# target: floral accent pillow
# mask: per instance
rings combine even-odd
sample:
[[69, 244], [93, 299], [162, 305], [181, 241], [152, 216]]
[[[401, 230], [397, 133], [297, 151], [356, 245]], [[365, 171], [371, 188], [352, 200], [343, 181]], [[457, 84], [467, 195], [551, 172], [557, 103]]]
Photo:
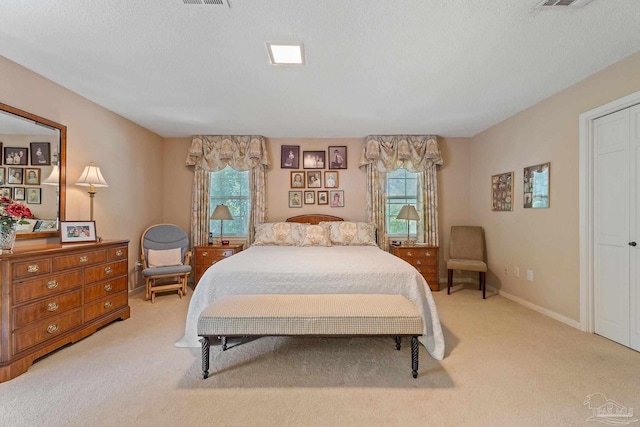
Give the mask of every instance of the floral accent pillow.
[[329, 236], [327, 228], [319, 225], [301, 224], [301, 240], [298, 246], [331, 246], [331, 242]]
[[337, 222], [321, 222], [320, 225], [328, 229], [331, 245], [353, 246], [376, 246], [376, 237], [375, 233], [376, 229], [374, 225], [362, 222], [335, 221]]
[[255, 229], [255, 238], [253, 244], [258, 246], [265, 245], [288, 246], [295, 246], [301, 241], [300, 224], [284, 222], [277, 222], [275, 223], [265, 223], [257, 225]]

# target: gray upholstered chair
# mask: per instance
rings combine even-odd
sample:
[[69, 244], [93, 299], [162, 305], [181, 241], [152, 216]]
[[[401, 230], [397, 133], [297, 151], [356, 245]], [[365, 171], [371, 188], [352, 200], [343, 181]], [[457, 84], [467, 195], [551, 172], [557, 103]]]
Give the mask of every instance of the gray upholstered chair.
[[191, 269], [191, 253], [189, 249], [189, 239], [185, 232], [174, 224], [157, 224], [146, 229], [141, 238], [141, 258], [143, 266], [143, 274], [146, 284], [146, 296], [153, 304], [156, 292], [177, 291], [180, 298], [187, 293], [187, 282]]
[[479, 287], [483, 293], [483, 299], [486, 299], [486, 278], [487, 266], [485, 258], [485, 248], [484, 233], [482, 227], [476, 226], [452, 226], [451, 230], [449, 246], [449, 260], [447, 261], [448, 277], [448, 281], [447, 294], [450, 294], [450, 289], [452, 285], [453, 275], [453, 270], [462, 270], [479, 272]]

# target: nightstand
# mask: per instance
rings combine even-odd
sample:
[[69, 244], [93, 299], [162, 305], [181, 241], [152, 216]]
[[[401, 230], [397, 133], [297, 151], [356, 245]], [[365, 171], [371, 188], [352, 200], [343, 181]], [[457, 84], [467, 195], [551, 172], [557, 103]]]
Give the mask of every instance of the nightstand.
[[439, 247], [421, 246], [399, 246], [391, 245], [390, 253], [404, 260], [414, 266], [421, 274], [424, 277], [432, 291], [440, 291], [438, 268]]
[[194, 263], [195, 267], [194, 286], [194, 290], [197, 285], [204, 272], [212, 265], [221, 260], [231, 256], [243, 250], [245, 244], [241, 243], [240, 244], [220, 245], [210, 245], [194, 246]]

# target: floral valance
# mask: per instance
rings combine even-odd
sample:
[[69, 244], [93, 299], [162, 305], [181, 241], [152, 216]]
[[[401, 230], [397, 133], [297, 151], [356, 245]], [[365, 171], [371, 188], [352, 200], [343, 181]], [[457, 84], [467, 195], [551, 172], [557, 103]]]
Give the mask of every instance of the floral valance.
[[434, 165], [442, 165], [442, 160], [436, 135], [370, 135], [365, 138], [362, 149], [359, 167], [364, 170], [369, 163], [380, 172], [388, 172], [403, 167], [411, 172], [419, 172], [426, 171]]
[[247, 170], [261, 166], [269, 168], [270, 164], [266, 148], [266, 141], [265, 137], [258, 135], [243, 136], [219, 135], [198, 135], [193, 136], [186, 162], [186, 166], [194, 166], [196, 170], [202, 170], [211, 172], [222, 170], [228, 165], [237, 171]]

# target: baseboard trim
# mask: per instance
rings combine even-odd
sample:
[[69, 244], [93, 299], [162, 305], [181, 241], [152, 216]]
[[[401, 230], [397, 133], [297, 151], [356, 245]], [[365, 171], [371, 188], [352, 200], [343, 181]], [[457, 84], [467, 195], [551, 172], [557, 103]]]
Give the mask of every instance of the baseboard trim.
[[501, 290], [490, 287], [487, 287], [487, 290], [489, 290], [530, 309], [545, 315], [551, 318], [567, 325], [573, 327], [582, 331], [580, 322], [545, 308], [537, 305], [518, 297]]

